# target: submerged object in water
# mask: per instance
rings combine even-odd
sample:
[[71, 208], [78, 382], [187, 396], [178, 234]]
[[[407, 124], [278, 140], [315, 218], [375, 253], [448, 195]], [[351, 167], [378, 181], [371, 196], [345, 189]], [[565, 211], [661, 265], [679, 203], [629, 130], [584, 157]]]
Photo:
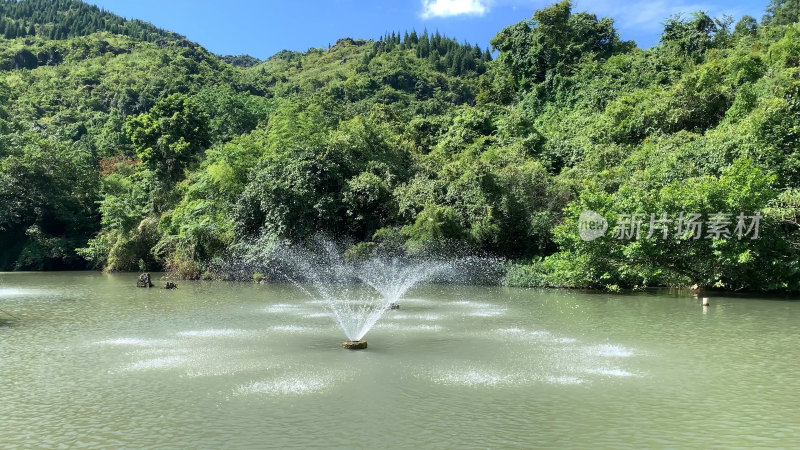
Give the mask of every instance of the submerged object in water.
[[151, 281], [151, 277], [150, 273], [143, 273], [139, 275], [137, 282], [137, 287], [145, 288], [149, 288], [153, 287], [153, 285]]
[[367, 341], [363, 340], [353, 341], [345, 341], [342, 343], [342, 347], [346, 349], [356, 350], [361, 349], [366, 349], [367, 347]]

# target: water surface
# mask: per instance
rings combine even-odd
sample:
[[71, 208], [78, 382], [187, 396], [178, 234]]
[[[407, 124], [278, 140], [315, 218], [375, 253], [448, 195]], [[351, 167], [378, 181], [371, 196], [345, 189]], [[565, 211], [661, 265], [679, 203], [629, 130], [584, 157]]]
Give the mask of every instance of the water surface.
[[599, 446], [603, 447], [682, 446], [793, 446], [800, 435], [800, 322], [799, 302], [744, 298], [712, 298], [712, 306], [704, 309], [695, 298], [666, 293], [621, 295], [476, 287], [424, 286], [410, 291], [397, 311], [389, 311], [366, 336], [370, 347], [363, 352], [340, 349], [343, 337], [324, 305], [293, 286], [238, 283], [179, 282], [179, 290], [137, 289], [133, 274], [76, 273], [0, 273], [0, 360], [0, 443], [36, 446], [277, 447], [504, 447]]

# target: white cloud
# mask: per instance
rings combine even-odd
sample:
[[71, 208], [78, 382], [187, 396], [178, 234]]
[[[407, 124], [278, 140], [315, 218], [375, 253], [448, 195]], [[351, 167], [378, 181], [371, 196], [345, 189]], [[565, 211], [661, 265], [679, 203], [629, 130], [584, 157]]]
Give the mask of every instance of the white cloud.
[[[745, 14], [758, 18], [763, 14], [763, 5], [744, 0], [573, 0], [573, 12], [587, 11], [596, 14], [600, 17], [612, 17], [615, 21], [615, 26], [620, 32], [623, 39], [637, 39], [637, 43], [644, 44], [638, 40], [644, 39], [644, 43], [651, 45], [656, 42], [662, 31], [665, 20], [676, 14], [688, 17], [691, 12], [704, 11], [712, 17], [720, 17], [724, 15], [732, 15], [736, 21]], [[546, 7], [559, 0], [491, 0], [496, 10], [508, 6], [513, 9], [528, 10], [532, 14], [534, 10]]]
[[693, 12], [703, 11], [715, 18], [727, 14], [737, 18], [744, 14], [750, 14], [760, 18], [759, 8], [752, 7], [741, 0], [736, 0], [723, 2], [710, 0], [633, 0], [622, 3], [617, 0], [578, 0], [577, 5], [572, 11], [588, 10], [601, 16], [610, 16], [615, 18], [616, 26], [623, 30], [660, 33], [663, 27], [663, 22], [674, 14], [681, 14], [685, 17]]
[[423, 7], [422, 16], [424, 19], [435, 17], [449, 17], [461, 15], [472, 15], [483, 16], [489, 9], [489, 0], [422, 0]]

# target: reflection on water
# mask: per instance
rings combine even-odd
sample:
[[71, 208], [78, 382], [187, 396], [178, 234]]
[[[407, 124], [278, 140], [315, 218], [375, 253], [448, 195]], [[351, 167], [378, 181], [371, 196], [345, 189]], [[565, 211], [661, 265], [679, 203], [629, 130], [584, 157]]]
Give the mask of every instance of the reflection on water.
[[[3, 274], [2, 306], [19, 317], [12, 326], [0, 327], [1, 442], [34, 446], [138, 446], [195, 447], [291, 446], [406, 447], [423, 443], [438, 447], [629, 446], [793, 445], [800, 417], [790, 393], [800, 391], [800, 360], [791, 356], [800, 343], [798, 303], [726, 298], [717, 298], [705, 312], [693, 298], [646, 294], [628, 296], [490, 288], [429, 286], [413, 290], [396, 311], [389, 311], [369, 334], [369, 350], [354, 352], [340, 349], [341, 334], [326, 307], [290, 285], [184, 282], [177, 291], [135, 289], [133, 275], [69, 274]], [[702, 416], [703, 434], [695, 431]]]

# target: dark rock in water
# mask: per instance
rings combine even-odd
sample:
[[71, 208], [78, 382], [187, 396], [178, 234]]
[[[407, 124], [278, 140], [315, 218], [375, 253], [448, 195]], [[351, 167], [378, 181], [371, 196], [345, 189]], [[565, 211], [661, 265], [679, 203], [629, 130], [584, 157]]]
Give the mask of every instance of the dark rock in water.
[[151, 281], [151, 278], [150, 273], [144, 273], [139, 275], [137, 283], [137, 287], [145, 288], [149, 288], [153, 287], [153, 285]]
[[164, 289], [177, 289], [177, 285], [173, 282], [169, 281], [165, 283]]
[[367, 347], [367, 341], [363, 340], [355, 341], [348, 341], [350, 340], [342, 342], [342, 348], [355, 350], [358, 349], [366, 349]]
[[397, 303], [391, 303], [390, 305], [390, 309], [393, 310], [398, 310], [400, 309], [400, 305]]

